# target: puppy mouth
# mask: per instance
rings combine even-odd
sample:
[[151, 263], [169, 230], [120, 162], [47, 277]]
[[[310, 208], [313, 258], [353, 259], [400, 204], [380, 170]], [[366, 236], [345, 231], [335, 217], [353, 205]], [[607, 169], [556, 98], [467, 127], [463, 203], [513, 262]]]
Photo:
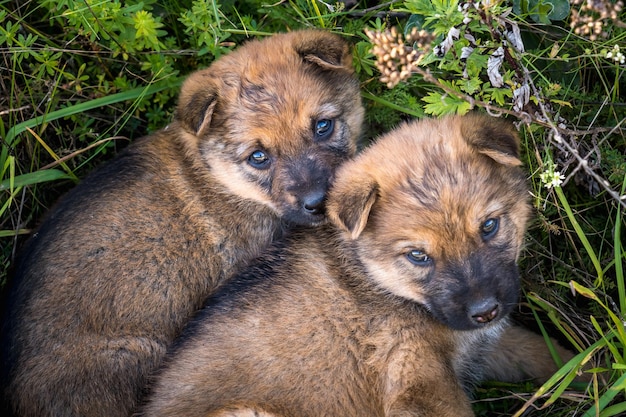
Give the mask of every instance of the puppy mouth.
[[283, 218], [284, 222], [289, 226], [317, 226], [325, 223], [326, 219], [326, 213], [324, 208], [319, 209], [313, 211], [302, 208], [297, 210], [290, 210], [283, 214]]
[[455, 330], [467, 331], [474, 330], [487, 327], [492, 325], [498, 322], [505, 315], [501, 314], [495, 314], [495, 312], [493, 317], [487, 320], [478, 320], [474, 318], [468, 318], [456, 319], [456, 318], [441, 320], [444, 324], [451, 328]]
[[479, 301], [465, 305], [460, 305], [456, 308], [441, 308], [431, 305], [428, 309], [436, 320], [455, 330], [468, 331], [488, 327], [498, 322], [509, 314], [512, 309], [498, 299], [492, 297], [488, 297]]

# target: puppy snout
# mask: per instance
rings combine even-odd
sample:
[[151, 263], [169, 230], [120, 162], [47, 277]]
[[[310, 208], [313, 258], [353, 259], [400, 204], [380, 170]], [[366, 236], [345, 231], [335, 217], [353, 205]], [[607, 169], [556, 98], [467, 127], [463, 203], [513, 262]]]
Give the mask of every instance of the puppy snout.
[[302, 206], [305, 212], [315, 215], [319, 214], [323, 214], [324, 210], [325, 200], [326, 195], [325, 190], [318, 190], [313, 192], [309, 193], [303, 197], [302, 202]]
[[469, 314], [471, 319], [480, 324], [485, 324], [490, 322], [496, 319], [500, 312], [500, 308], [499, 304], [496, 299], [491, 298], [482, 301], [471, 306], [470, 305]]

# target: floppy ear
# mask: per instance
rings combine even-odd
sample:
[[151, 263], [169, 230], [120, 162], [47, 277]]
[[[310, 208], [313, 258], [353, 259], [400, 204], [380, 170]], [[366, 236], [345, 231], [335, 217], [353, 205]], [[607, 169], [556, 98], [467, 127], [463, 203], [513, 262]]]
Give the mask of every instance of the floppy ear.
[[477, 151], [489, 157], [500, 164], [518, 166], [522, 164], [520, 158], [520, 140], [517, 132], [512, 124], [504, 120], [488, 116], [475, 114], [462, 118], [463, 122], [462, 131], [465, 138], [468, 143], [477, 149]]
[[367, 223], [371, 209], [377, 197], [378, 191], [378, 185], [373, 178], [365, 176], [365, 178], [351, 179], [340, 181], [333, 186], [329, 194], [327, 206], [328, 216], [331, 222], [336, 226], [348, 232], [352, 239], [357, 239], [365, 227]]
[[180, 121], [183, 127], [197, 136], [201, 136], [201, 132], [209, 126], [217, 100], [217, 87], [214, 78], [210, 69], [206, 69], [192, 74], [186, 79], [181, 88], [178, 105], [175, 114], [175, 119]]
[[347, 70], [353, 73], [352, 56], [348, 43], [343, 39], [337, 35], [321, 31], [302, 31], [300, 37], [294, 41], [294, 48], [304, 61], [314, 64], [326, 70]]

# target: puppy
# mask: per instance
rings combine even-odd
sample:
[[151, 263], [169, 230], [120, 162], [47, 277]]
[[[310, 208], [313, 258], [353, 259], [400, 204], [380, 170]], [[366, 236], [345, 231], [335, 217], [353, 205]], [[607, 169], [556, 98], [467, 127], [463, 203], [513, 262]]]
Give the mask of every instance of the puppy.
[[359, 89], [348, 44], [335, 35], [318, 31], [299, 31], [250, 42], [188, 78], [182, 87], [174, 120], [168, 127], [135, 143], [128, 150], [78, 185], [53, 209], [22, 253], [12, 285], [2, 339], [3, 381], [7, 381], [6, 394], [13, 412], [19, 416], [129, 416], [140, 398], [148, 375], [158, 366], [167, 348], [206, 297], [280, 236], [288, 225], [316, 226], [324, 221], [326, 193], [337, 166], [354, 154], [363, 116]]
[[[530, 213], [525, 175], [520, 167], [518, 135], [507, 122], [478, 115], [412, 122], [389, 133], [340, 169], [327, 201], [331, 223], [314, 234], [298, 233], [279, 243], [213, 296], [176, 342], [156, 378], [141, 416], [258, 416], [307, 417], [330, 416], [380, 416], [461, 417], [474, 415], [467, 394], [484, 375], [493, 375], [504, 362], [488, 362], [503, 333], [510, 331], [505, 318], [518, 302], [520, 283], [516, 265]], [[538, 336], [525, 341], [531, 345], [542, 342]]]

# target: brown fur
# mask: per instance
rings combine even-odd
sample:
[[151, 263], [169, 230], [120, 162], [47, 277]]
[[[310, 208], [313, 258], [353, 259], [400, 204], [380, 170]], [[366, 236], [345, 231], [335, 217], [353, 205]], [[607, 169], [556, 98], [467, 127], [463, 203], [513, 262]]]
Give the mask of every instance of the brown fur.
[[315, 234], [297, 234], [278, 244], [216, 294], [186, 329], [158, 374], [142, 416], [226, 416], [249, 417], [387, 416], [460, 417], [473, 415], [466, 392], [493, 367], [503, 366], [488, 359], [507, 327], [506, 317], [516, 304], [520, 284], [516, 264], [530, 212], [524, 173], [519, 167], [517, 134], [507, 123], [480, 115], [413, 122], [392, 131], [339, 170], [329, 197], [328, 210], [335, 227], [325, 227]]
[[123, 154], [81, 183], [53, 210], [26, 248], [15, 276], [3, 338], [3, 380], [8, 381], [7, 392], [14, 413], [20, 416], [129, 416], [140, 397], [148, 374], [157, 367], [168, 346], [209, 294], [261, 252], [291, 224], [311, 226], [324, 222], [324, 198], [336, 167], [354, 153], [363, 115], [359, 90], [348, 45], [337, 36], [319, 31], [300, 31], [248, 43], [186, 79], [181, 91], [175, 118], [170, 126], [137, 142]]

